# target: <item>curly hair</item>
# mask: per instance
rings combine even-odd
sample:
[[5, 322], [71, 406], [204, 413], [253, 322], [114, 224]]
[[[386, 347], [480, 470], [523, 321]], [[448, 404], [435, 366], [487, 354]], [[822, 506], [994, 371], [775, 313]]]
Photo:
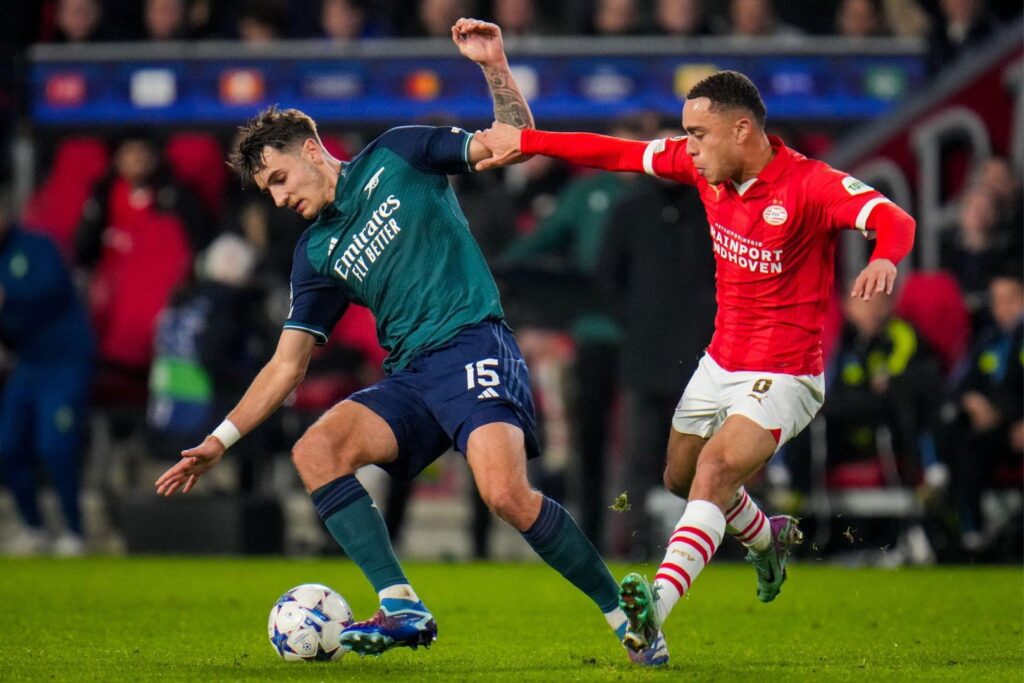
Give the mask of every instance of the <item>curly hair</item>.
[[311, 138], [320, 143], [316, 125], [312, 118], [297, 109], [279, 109], [273, 105], [258, 114], [238, 129], [239, 133], [235, 148], [229, 155], [228, 164], [238, 175], [244, 183], [249, 183], [265, 167], [264, 150], [268, 146], [277, 150], [288, 150], [303, 144], [305, 140]]
[[765, 105], [758, 90], [752, 81], [746, 76], [738, 72], [726, 70], [718, 72], [706, 77], [693, 86], [687, 94], [687, 99], [706, 97], [712, 102], [711, 109], [743, 108], [753, 114], [760, 127], [764, 129], [767, 114]]

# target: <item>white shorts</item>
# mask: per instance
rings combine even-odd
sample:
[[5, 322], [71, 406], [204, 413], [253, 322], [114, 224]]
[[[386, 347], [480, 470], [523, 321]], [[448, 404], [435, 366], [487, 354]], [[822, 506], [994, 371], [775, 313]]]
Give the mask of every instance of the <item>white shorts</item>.
[[730, 415], [743, 415], [774, 434], [779, 447], [795, 436], [809, 424], [823, 404], [825, 389], [823, 374], [813, 375], [794, 375], [747, 371], [730, 372], [724, 369], [706, 352], [689, 382], [675, 411], [671, 426], [678, 432], [710, 438]]

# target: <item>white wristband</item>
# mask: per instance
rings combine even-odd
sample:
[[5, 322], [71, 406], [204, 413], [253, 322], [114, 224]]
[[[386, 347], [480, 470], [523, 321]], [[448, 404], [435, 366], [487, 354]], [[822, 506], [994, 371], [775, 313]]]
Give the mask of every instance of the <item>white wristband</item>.
[[211, 434], [215, 437], [223, 444], [225, 449], [229, 448], [241, 438], [241, 434], [235, 425], [229, 420], [225, 419]]

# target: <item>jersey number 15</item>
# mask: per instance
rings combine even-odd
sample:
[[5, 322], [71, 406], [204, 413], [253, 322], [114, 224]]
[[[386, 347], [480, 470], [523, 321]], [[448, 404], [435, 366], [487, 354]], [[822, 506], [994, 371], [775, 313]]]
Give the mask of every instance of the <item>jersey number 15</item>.
[[467, 389], [472, 389], [478, 385], [484, 387], [492, 387], [500, 384], [500, 379], [497, 373], [492, 368], [498, 367], [499, 361], [493, 358], [488, 358], [472, 363], [466, 364], [465, 367], [467, 383]]

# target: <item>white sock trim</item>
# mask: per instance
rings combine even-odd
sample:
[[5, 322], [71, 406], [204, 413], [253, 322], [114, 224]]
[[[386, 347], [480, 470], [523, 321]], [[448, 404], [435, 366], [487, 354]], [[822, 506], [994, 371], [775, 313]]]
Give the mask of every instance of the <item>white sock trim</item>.
[[603, 614], [607, 622], [613, 631], [617, 631], [627, 620], [626, 616], [622, 610], [618, 607], [617, 607], [612, 610]]
[[386, 588], [378, 592], [380, 600], [387, 598], [396, 599], [401, 599], [417, 602], [420, 600], [415, 592], [409, 584], [397, 584]]

